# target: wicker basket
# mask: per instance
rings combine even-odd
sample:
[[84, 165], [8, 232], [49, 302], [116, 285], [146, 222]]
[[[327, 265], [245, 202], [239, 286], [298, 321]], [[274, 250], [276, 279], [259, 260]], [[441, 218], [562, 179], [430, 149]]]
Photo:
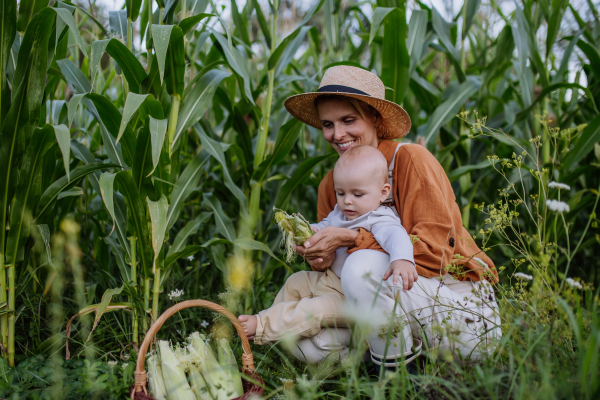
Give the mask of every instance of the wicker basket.
[[162, 326], [166, 320], [179, 311], [191, 307], [205, 307], [222, 314], [231, 321], [241, 339], [243, 350], [241, 371], [249, 380], [243, 378], [242, 382], [244, 393], [241, 397], [234, 398], [237, 400], [242, 399], [246, 399], [253, 395], [260, 395], [263, 393], [264, 382], [255, 371], [254, 361], [249, 342], [247, 337], [241, 325], [235, 316], [223, 307], [217, 304], [203, 300], [189, 300], [177, 304], [166, 310], [152, 325], [148, 331], [142, 343], [138, 354], [135, 372], [135, 382], [131, 389], [131, 400], [155, 400], [147, 393], [147, 376], [144, 368], [146, 353], [150, 344], [157, 332]]

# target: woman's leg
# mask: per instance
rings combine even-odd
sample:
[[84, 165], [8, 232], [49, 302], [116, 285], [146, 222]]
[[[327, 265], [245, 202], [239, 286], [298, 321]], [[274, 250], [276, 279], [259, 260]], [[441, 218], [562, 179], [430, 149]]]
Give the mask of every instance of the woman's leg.
[[376, 357], [386, 355], [387, 359], [399, 358], [412, 353], [413, 336], [421, 335], [431, 347], [458, 351], [464, 356], [478, 357], [488, 353], [493, 346], [493, 336], [499, 337], [499, 322], [494, 295], [490, 285], [485, 283], [459, 282], [449, 276], [441, 281], [436, 278], [426, 278], [421, 276], [410, 291], [403, 291], [401, 278], [395, 286], [390, 279], [382, 281], [383, 274], [389, 267], [389, 255], [371, 250], [360, 250], [349, 256], [344, 266], [341, 279], [343, 290], [352, 313], [359, 322], [365, 322], [370, 328], [368, 339], [372, 354]]

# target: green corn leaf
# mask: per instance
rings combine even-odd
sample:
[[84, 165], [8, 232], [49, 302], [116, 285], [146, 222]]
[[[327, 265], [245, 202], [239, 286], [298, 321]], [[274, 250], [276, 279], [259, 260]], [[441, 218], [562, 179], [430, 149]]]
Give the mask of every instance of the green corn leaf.
[[178, 219], [182, 205], [185, 200], [197, 186], [203, 171], [203, 167], [209, 156], [206, 152], [202, 151], [191, 161], [178, 178], [171, 196], [171, 203], [167, 215], [167, 229], [170, 229]]
[[44, 8], [48, 6], [50, 0], [21, 0], [19, 5], [19, 9], [18, 16], [16, 23], [16, 28], [20, 33], [24, 32], [32, 19], [36, 14]]
[[59, 125], [57, 126], [53, 126], [55, 136], [63, 157], [63, 162], [66, 173], [67, 179], [70, 183], [70, 133], [68, 127], [64, 125]]
[[78, 9], [89, 17], [96, 25], [101, 31], [104, 36], [108, 37], [109, 33], [103, 24], [96, 19], [88, 10], [82, 7], [75, 3], [71, 3], [71, 5]]
[[231, 68], [235, 73], [241, 77], [243, 84], [243, 92], [247, 100], [255, 106], [251, 88], [251, 77], [249, 71], [248, 72], [247, 60], [237, 48], [232, 46], [225, 37], [218, 32], [208, 27], [209, 30], [216, 39], [224, 52], [226, 60]]
[[167, 50], [165, 72], [165, 77], [167, 92], [171, 95], [177, 95], [182, 96], [184, 92], [185, 59], [184, 37], [181, 28], [174, 25], [170, 35], [170, 41]]
[[172, 244], [167, 253], [167, 260], [170, 255], [182, 251], [186, 246], [188, 241], [191, 236], [196, 234], [201, 225], [207, 221], [213, 213], [209, 212], [203, 212], [197, 217], [193, 220], [186, 223], [186, 224], [177, 234]]
[[551, 52], [559, 31], [561, 23], [563, 20], [563, 16], [569, 3], [569, 0], [552, 0], [551, 4], [552, 4], [550, 17], [548, 20], [547, 32], [546, 41], [546, 59]]
[[129, 122], [133, 116], [135, 112], [137, 112], [140, 106], [145, 100], [148, 95], [146, 94], [142, 95], [134, 93], [128, 93], [124, 108], [122, 117], [116, 141], [118, 143], [122, 136]]
[[124, 197], [120, 193], [116, 193], [114, 196], [115, 205], [114, 209], [115, 215], [115, 226], [116, 234], [122, 246], [125, 250], [129, 258], [131, 258], [131, 251], [130, 242], [128, 238], [127, 231], [127, 209]]
[[245, 212], [246, 202], [246, 197], [242, 190], [237, 186], [231, 177], [227, 164], [225, 155], [223, 149], [220, 145], [220, 143], [208, 137], [201, 128], [197, 128], [196, 131], [200, 138], [204, 149], [220, 163], [223, 169], [225, 185], [239, 201], [243, 212]]
[[285, 159], [288, 155], [296, 142], [302, 129], [303, 125], [299, 120], [293, 118], [281, 127], [279, 130], [273, 152], [270, 156], [261, 163], [258, 169], [254, 174], [253, 179], [259, 182], [264, 181], [271, 167], [275, 166]]
[[199, 22], [208, 17], [216, 16], [214, 14], [202, 13], [183, 19], [178, 25], [182, 31], [183, 35], [185, 35], [196, 26]]
[[594, 149], [594, 143], [600, 142], [600, 115], [597, 115], [580, 134], [579, 137], [572, 150], [568, 152], [562, 161], [562, 166], [564, 170], [568, 170], [578, 163], [590, 152]]
[[455, 23], [449, 23], [443, 19], [443, 18], [435, 8], [432, 8], [432, 23], [434, 31], [436, 32], [440, 41], [450, 58], [455, 68], [459, 81], [462, 82], [467, 78], [462, 68], [460, 61], [460, 55], [453, 43], [451, 37], [451, 30]]
[[118, 64], [122, 71], [129, 85], [130, 91], [136, 93], [140, 93], [140, 87], [142, 83], [147, 77], [147, 75], [142, 65], [131, 51], [122, 43], [116, 39], [110, 39], [105, 50]]
[[213, 238], [201, 245], [190, 245], [186, 246], [181, 250], [177, 252], [173, 253], [166, 257], [164, 262], [165, 276], [168, 274], [168, 269], [179, 259], [188, 257], [194, 255], [198, 252], [213, 245], [224, 244], [231, 244], [232, 242], [228, 240], [220, 238]]
[[71, 180], [69, 183], [66, 176], [61, 177], [50, 185], [44, 192], [41, 197], [36, 209], [36, 219], [40, 218], [51, 210], [53, 203], [57, 198], [60, 193], [73, 187], [79, 180], [87, 175], [106, 168], [119, 167], [119, 165], [107, 163], [92, 163], [75, 168], [70, 174]]
[[256, 12], [257, 17], [260, 28], [263, 33], [266, 43], [270, 45], [272, 41], [270, 30], [267, 22], [263, 12], [257, 0], [251, 0], [253, 8]]
[[[289, 63], [290, 53], [288, 49], [293, 41], [302, 33], [300, 44], [306, 34], [307, 30], [303, 30], [301, 28], [294, 31], [284, 39], [270, 56], [268, 62], [268, 70], [275, 70], [281, 59], [286, 55], [288, 60], [286, 64]], [[293, 52], [292, 55], [293, 58]]]
[[477, 170], [481, 170], [488, 167], [491, 167], [492, 164], [487, 160], [486, 160], [479, 163], [470, 165], [465, 165], [452, 170], [448, 175], [448, 179], [452, 182], [456, 181], [459, 178], [469, 172]]
[[532, 106], [534, 93], [533, 94], [534, 86], [534, 80], [533, 73], [530, 67], [526, 67], [522, 74], [520, 74], [520, 81], [521, 97], [524, 107], [528, 107]]
[[319, 163], [335, 153], [330, 153], [328, 154], [307, 159], [303, 163], [298, 166], [288, 181], [281, 188], [277, 195], [275, 203], [275, 207], [284, 209], [288, 203], [293, 191], [307, 180], [312, 173], [314, 167]]
[[43, 156], [52, 146], [54, 142], [52, 125], [45, 124], [43, 128], [35, 129], [25, 155], [23, 159], [16, 190], [15, 200], [11, 208], [10, 221], [10, 228], [6, 245], [6, 257], [7, 263], [16, 264], [22, 256], [22, 246], [29, 235], [30, 223], [32, 217], [31, 212], [34, 208], [40, 197], [41, 187], [41, 165]]
[[125, 282], [130, 282], [131, 278], [131, 267], [128, 265], [125, 253], [122, 246], [112, 237], [109, 236], [104, 238], [105, 243], [109, 245], [112, 251], [115, 256], [119, 270], [121, 274], [121, 279]]
[[284, 262], [275, 256], [269, 247], [265, 244], [261, 242], [248, 238], [242, 238], [235, 240], [234, 245], [243, 249], [252, 251], [255, 250], [261, 251], [266, 253], [273, 258], [278, 261], [287, 268], [290, 273], [294, 273], [293, 272], [290, 267]]
[[235, 232], [233, 224], [231, 220], [224, 212], [221, 205], [220, 201], [211, 194], [209, 193], [205, 193], [204, 196], [203, 204], [207, 207], [213, 211], [218, 232], [228, 240], [228, 241], [233, 242], [235, 239]]
[[413, 10], [408, 27], [407, 46], [407, 50], [410, 57], [410, 66], [409, 71], [411, 75], [414, 72], [416, 67], [422, 56], [423, 46], [427, 29], [427, 11], [423, 10]]
[[465, 20], [463, 21], [462, 32], [462, 38], [466, 38], [469, 30], [472, 24], [481, 3], [481, 0], [468, 0], [462, 5], [467, 7], [466, 11]]
[[119, 10], [117, 11], [109, 11], [109, 27], [111, 31], [115, 34], [125, 43], [127, 43], [127, 38], [128, 34], [127, 29], [127, 10]]
[[571, 38], [569, 43], [563, 54], [560, 66], [553, 78], [553, 83], [555, 83], [563, 81], [564, 76], [568, 69], [570, 58], [575, 46], [577, 43], [580, 37], [583, 32], [581, 29], [573, 38]]
[[215, 69], [204, 74], [184, 100], [182, 108], [180, 109], [173, 141], [174, 143], [173, 147], [177, 148], [183, 133], [186, 131], [200, 120], [210, 105], [217, 88], [221, 81], [225, 78], [231, 75], [230, 73]]
[[167, 219], [167, 213], [169, 206], [167, 199], [163, 194], [158, 201], [154, 202], [147, 198], [146, 199], [148, 205], [152, 230], [152, 246], [154, 251], [153, 272], [156, 267], [156, 262], [163, 246], [165, 238]]
[[235, 0], [231, 0], [230, 4], [231, 16], [236, 29], [242, 42], [248, 46], [250, 46], [250, 39], [248, 33], [248, 27], [246, 21], [242, 18], [240, 14]]
[[394, 7], [377, 7], [374, 12], [372, 20], [370, 33], [369, 38], [369, 44], [370, 46], [377, 33], [386, 16], [396, 8]]
[[427, 123], [423, 130], [423, 136], [425, 137], [425, 141], [428, 142], [439, 130], [441, 126], [453, 119], [460, 109], [468, 99], [471, 96], [478, 90], [481, 85], [478, 79], [474, 77], [467, 77], [467, 80], [458, 86], [447, 99], [436, 108], [434, 112], [429, 118]]
[[391, 91], [386, 91], [386, 99], [401, 105], [409, 85], [409, 78], [410, 59], [406, 45], [406, 19], [403, 11], [395, 7], [384, 20], [384, 30], [381, 78], [385, 86], [392, 89]]
[[151, 138], [152, 154], [152, 160], [153, 168], [147, 176], [150, 176], [154, 171], [159, 162], [162, 149], [163, 149], [164, 140], [168, 125], [168, 119], [154, 119], [151, 115], [149, 121], [149, 126]]
[[62, 192], [58, 195], [57, 200], [59, 200], [66, 197], [74, 197], [83, 196], [84, 192], [82, 188], [75, 186], [63, 192]]
[[[97, 161], [94, 156], [89, 150], [89, 149], [75, 139], [71, 139], [70, 143], [71, 149], [72, 154], [73, 152], [74, 157], [85, 163], [85, 164], [96, 163]], [[88, 176], [88, 177], [91, 184], [97, 194], [101, 195], [99, 183], [100, 172], [96, 172]]]
[[[307, 33], [311, 28], [311, 26], [303, 26], [296, 30], [297, 34], [292, 34], [283, 41], [269, 59], [269, 69], [272, 61], [271, 57], [280, 57], [276, 63], [274, 74], [276, 78], [285, 70], [302, 44], [305, 38]], [[283, 52], [279, 53], [278, 50], [283, 48]], [[288, 41], [287, 41], [290, 36], [294, 36]]]
[[35, 226], [37, 227], [45, 247], [47, 260], [47, 262], [54, 270], [54, 266], [52, 262], [52, 259], [50, 243], [51, 236], [49, 228], [47, 224], [41, 224]]
[[132, 22], [135, 22], [139, 16], [142, 3], [142, 0], [126, 0], [126, 2], [127, 18], [131, 19]]
[[[525, 72], [526, 67], [529, 56], [528, 35], [524, 28], [514, 25], [512, 27], [512, 34], [518, 53], [518, 58], [517, 71], [520, 76]], [[505, 53], [501, 56], [505, 57]]]
[[[87, 51], [82, 39], [78, 28], [71, 11], [64, 8], [55, 8], [56, 13], [69, 28], [74, 38], [76, 43], [86, 58], [88, 56]], [[58, 28], [57, 31], [58, 34]]]
[[84, 93], [80, 94], [77, 94], [73, 95], [69, 101], [67, 106], [68, 110], [68, 124], [69, 128], [71, 126], [76, 113], [82, 99], [85, 95]]
[[92, 88], [91, 84], [80, 69], [76, 65], [72, 60], [68, 59], [64, 59], [60, 60], [57, 60], [57, 64], [59, 67], [64, 77], [66, 78], [67, 82], [71, 84], [75, 92], [79, 94], [82, 94], [91, 92]]
[[91, 49], [91, 53], [89, 62], [90, 78], [93, 82], [97, 73], [100, 62], [102, 57], [105, 52], [109, 42], [110, 42], [110, 39], [106, 39], [104, 40], [99, 40], [92, 42]]
[[11, 92], [7, 84], [7, 75], [6, 75], [12, 47], [16, 35], [17, 7], [16, 0], [3, 0], [0, 5], [0, 17], [1, 21], [0, 34], [0, 128], [1, 128], [10, 107]]
[[104, 293], [101, 299], [101, 303], [96, 307], [98, 307], [95, 312], [95, 316], [92, 328], [89, 334], [88, 341], [97, 326], [102, 316], [106, 310], [114, 296], [121, 294], [124, 286], [119, 287], [121, 288], [107, 289]]
[[155, 190], [152, 179], [147, 176], [152, 168], [152, 148], [149, 127], [146, 123], [139, 131], [136, 143], [136, 148], [133, 167], [132, 170], [132, 175], [141, 198], [145, 198], [147, 196], [154, 198], [158, 198], [159, 194]]
[[101, 196], [109, 214], [113, 221], [111, 232], [115, 229], [115, 221], [114, 198], [114, 181], [117, 173], [113, 173], [105, 172], [100, 176], [99, 181], [99, 185], [101, 193]]
[[596, 77], [600, 80], [600, 52], [590, 44], [586, 42], [581, 39], [577, 40], [577, 45], [586, 56], [588, 59], [592, 68], [591, 68]]
[[167, 51], [169, 44], [172, 30], [175, 25], [152, 25], [152, 36], [158, 64], [160, 80], [161, 84], [162, 84], [164, 78], [165, 66]]

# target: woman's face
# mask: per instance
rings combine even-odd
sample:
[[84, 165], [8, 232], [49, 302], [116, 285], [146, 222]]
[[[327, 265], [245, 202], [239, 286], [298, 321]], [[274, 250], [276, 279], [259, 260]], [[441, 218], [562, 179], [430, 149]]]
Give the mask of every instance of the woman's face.
[[318, 101], [317, 108], [322, 126], [323, 135], [326, 141], [332, 144], [336, 151], [341, 155], [351, 147], [361, 145], [366, 145], [377, 147], [379, 142], [377, 136], [375, 125], [375, 116], [371, 113], [365, 110], [364, 115], [365, 113], [366, 121], [351, 103], [338, 99], [332, 98]]

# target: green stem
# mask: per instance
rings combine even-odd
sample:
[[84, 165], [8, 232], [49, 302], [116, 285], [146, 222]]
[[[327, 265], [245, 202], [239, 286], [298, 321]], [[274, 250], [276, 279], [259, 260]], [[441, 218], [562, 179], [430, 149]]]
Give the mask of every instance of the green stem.
[[131, 52], [132, 48], [132, 22], [131, 18], [128, 18], [127, 21], [127, 47]]
[[[7, 302], [6, 269], [5, 270], [3, 248], [0, 254], [0, 303]], [[8, 316], [7, 314], [3, 314], [0, 318], [0, 341], [3, 346], [7, 347], [7, 338]], [[0, 246], [3, 247], [4, 241], [4, 231], [0, 235]]]
[[160, 272], [161, 270], [157, 268], [155, 273], [154, 276], [153, 288], [152, 301], [152, 311], [153, 321], [156, 321], [158, 318], [158, 303], [160, 288]]
[[163, 25], [163, 18], [164, 8], [160, 8], [159, 15], [159, 25]]
[[[148, 36], [146, 40], [147, 43], [151, 43], [152, 34], [151, 33], [151, 29], [153, 22], [152, 4], [152, 0], [148, 0], [147, 2], [148, 21]], [[148, 72], [149, 74], [151, 68], [152, 62], [152, 49], [150, 45], [150, 48], [147, 48], [147, 54]]]
[[[130, 238], [131, 256], [131, 282], [134, 283], [133, 290], [137, 292], [137, 268], [136, 257], [137, 259], [136, 250], [136, 237], [134, 236]], [[130, 300], [132, 307], [132, 343], [138, 343], [138, 317], [136, 307], [134, 303], [134, 297], [132, 296]]]
[[10, 366], [14, 367], [15, 345], [15, 277], [15, 269], [14, 264], [10, 264], [7, 269], [8, 271], [8, 282], [9, 286], [8, 299], [8, 309], [11, 310], [8, 315], [8, 360]]
[[186, 0], [182, 0], [181, 21], [182, 20], [186, 18], [186, 13], [187, 9], [186, 4]]
[[149, 309], [150, 287], [150, 278], [145, 278], [144, 281], [144, 313], [142, 321], [143, 325], [143, 330], [144, 334], [146, 333], [148, 329], [148, 325], [147, 310]]
[[172, 97], [172, 101], [168, 124], [169, 149], [169, 154], [171, 155], [173, 143], [174, 136], [177, 124], [178, 114], [179, 113], [180, 95], [175, 93]]

